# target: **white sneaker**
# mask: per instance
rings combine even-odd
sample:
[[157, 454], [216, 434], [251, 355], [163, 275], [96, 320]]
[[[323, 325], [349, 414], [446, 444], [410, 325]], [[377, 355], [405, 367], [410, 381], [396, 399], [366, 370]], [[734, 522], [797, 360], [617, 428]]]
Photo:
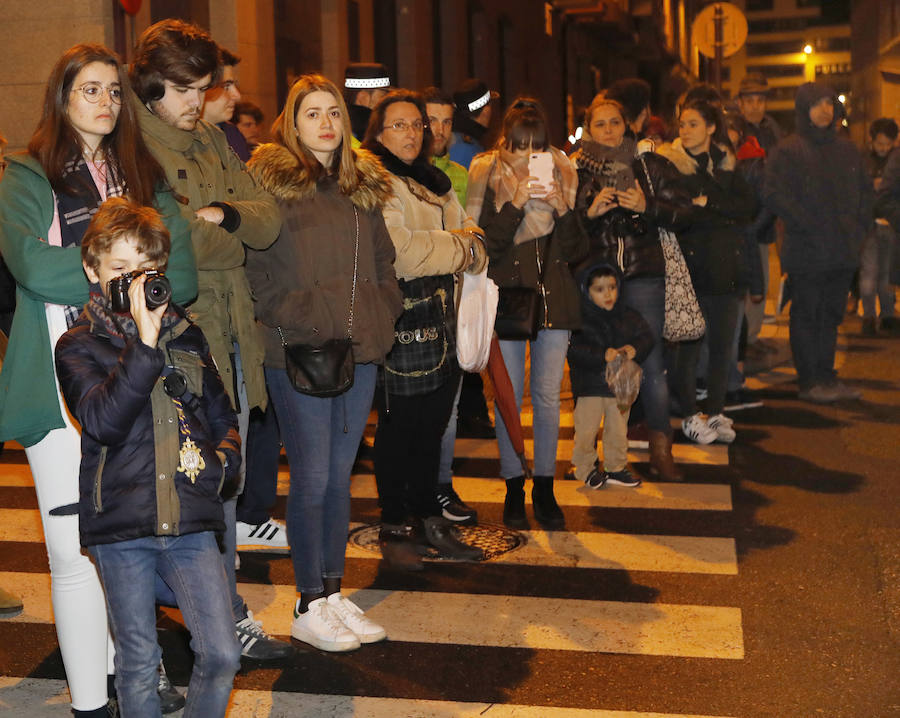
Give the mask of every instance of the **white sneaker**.
[[733, 420], [722, 414], [718, 414], [711, 417], [707, 420], [707, 426], [715, 431], [717, 440], [724, 443], [730, 443], [734, 441], [736, 437], [736, 433], [733, 427]]
[[290, 552], [285, 523], [271, 519], [267, 522], [257, 525], [248, 524], [240, 521], [236, 521], [236, 536], [237, 550], [241, 551], [284, 552]]
[[384, 628], [365, 616], [364, 612], [353, 602], [338, 592], [327, 597], [327, 601], [333, 612], [337, 614], [346, 627], [354, 633], [362, 644], [374, 643], [386, 639], [386, 632]]
[[307, 643], [321, 650], [331, 652], [342, 652], [354, 650], [360, 647], [360, 641], [356, 634], [346, 626], [324, 597], [311, 602], [306, 613], [298, 613], [299, 600], [295, 606], [293, 622], [291, 628], [291, 635], [296, 639]]
[[708, 425], [702, 414], [697, 413], [682, 420], [682, 430], [685, 436], [692, 441], [699, 444], [710, 444], [718, 438], [718, 432]]

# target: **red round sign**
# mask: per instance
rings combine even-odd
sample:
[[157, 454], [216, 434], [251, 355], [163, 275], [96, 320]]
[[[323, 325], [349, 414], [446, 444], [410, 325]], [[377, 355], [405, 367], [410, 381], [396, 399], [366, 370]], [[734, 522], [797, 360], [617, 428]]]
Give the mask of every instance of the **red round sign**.
[[140, 10], [141, 4], [141, 0], [120, 0], [121, 5], [127, 14], [134, 15]]

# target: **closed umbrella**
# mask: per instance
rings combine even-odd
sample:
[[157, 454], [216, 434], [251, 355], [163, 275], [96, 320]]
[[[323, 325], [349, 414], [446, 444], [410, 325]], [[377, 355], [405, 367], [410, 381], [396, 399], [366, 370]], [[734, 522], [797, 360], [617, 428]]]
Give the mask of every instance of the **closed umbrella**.
[[525, 453], [524, 439], [519, 410], [516, 403], [513, 387], [501, 352], [498, 338], [495, 333], [492, 339], [487, 369], [494, 387], [495, 399], [512, 445], [520, 460], [523, 470], [523, 475], [527, 478], [531, 478], [532, 474]]

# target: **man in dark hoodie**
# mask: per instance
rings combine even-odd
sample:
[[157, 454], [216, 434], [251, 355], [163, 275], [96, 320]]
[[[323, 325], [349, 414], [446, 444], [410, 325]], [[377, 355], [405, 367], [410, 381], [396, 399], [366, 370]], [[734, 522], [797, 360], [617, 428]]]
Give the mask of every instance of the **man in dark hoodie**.
[[[600, 264], [587, 268], [581, 275], [581, 300], [582, 328], [572, 335], [567, 355], [573, 392], [576, 397], [574, 413], [575, 435], [572, 460], [575, 476], [590, 488], [599, 489], [608, 483], [632, 487], [640, 486], [641, 481], [632, 476], [627, 467], [627, 428], [630, 406], [621, 407], [606, 379], [607, 364], [621, 354], [639, 363], [643, 362], [653, 347], [653, 336], [648, 324], [638, 312], [618, 301], [622, 277], [618, 270], [609, 264]], [[602, 422], [603, 428], [603, 448], [604, 470], [599, 469], [596, 450], [596, 437]]]
[[790, 319], [790, 339], [801, 399], [818, 403], [829, 403], [841, 399], [858, 399], [862, 394], [838, 380], [834, 365], [837, 336], [853, 274], [859, 263], [860, 246], [872, 222], [872, 187], [861, 153], [849, 140], [839, 135], [835, 127], [839, 103], [833, 89], [821, 83], [805, 83], [798, 90], [795, 103], [796, 132], [778, 144], [766, 164], [763, 192], [763, 201], [785, 224], [785, 239], [781, 259], [792, 285], [792, 303]]

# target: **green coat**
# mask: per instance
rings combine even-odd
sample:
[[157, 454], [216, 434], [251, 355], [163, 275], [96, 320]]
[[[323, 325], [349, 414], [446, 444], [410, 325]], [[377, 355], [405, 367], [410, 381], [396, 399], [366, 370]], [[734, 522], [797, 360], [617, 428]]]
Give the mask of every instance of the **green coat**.
[[432, 156], [432, 164], [443, 171], [449, 178], [454, 191], [461, 205], [465, 208], [466, 204], [468, 181], [468, 170], [457, 162], [451, 161], [448, 154], [443, 156]]
[[[190, 317], [204, 332], [227, 391], [235, 406], [235, 383], [231, 357], [234, 342], [238, 342], [249, 407], [265, 407], [267, 398], [263, 370], [264, 349], [245, 272], [245, 245], [254, 249], [266, 249], [279, 236], [281, 217], [274, 199], [256, 183], [228, 145], [224, 134], [219, 128], [201, 120], [193, 131], [182, 130], [167, 124], [149, 111], [133, 97], [141, 128], [150, 150], [162, 166], [173, 191], [187, 200], [181, 210], [190, 224], [198, 271], [198, 298], [190, 308]], [[230, 232], [223, 227], [195, 217], [195, 211], [213, 202], [227, 203], [238, 214], [240, 224]]]
[[[26, 447], [38, 443], [50, 430], [64, 427], [57, 392], [53, 355], [46, 318], [45, 303], [80, 306], [88, 301], [89, 285], [82, 267], [80, 247], [51, 247], [46, 240], [55, 210], [54, 195], [41, 165], [29, 155], [16, 155], [9, 158], [10, 163], [0, 183], [0, 251], [17, 282], [17, 302], [6, 355], [0, 373], [0, 441], [17, 440]], [[173, 299], [179, 303], [189, 302], [197, 293], [196, 266], [189, 238], [189, 229], [171, 193], [159, 191], [156, 204], [171, 234], [172, 246], [167, 273], [173, 287]]]

